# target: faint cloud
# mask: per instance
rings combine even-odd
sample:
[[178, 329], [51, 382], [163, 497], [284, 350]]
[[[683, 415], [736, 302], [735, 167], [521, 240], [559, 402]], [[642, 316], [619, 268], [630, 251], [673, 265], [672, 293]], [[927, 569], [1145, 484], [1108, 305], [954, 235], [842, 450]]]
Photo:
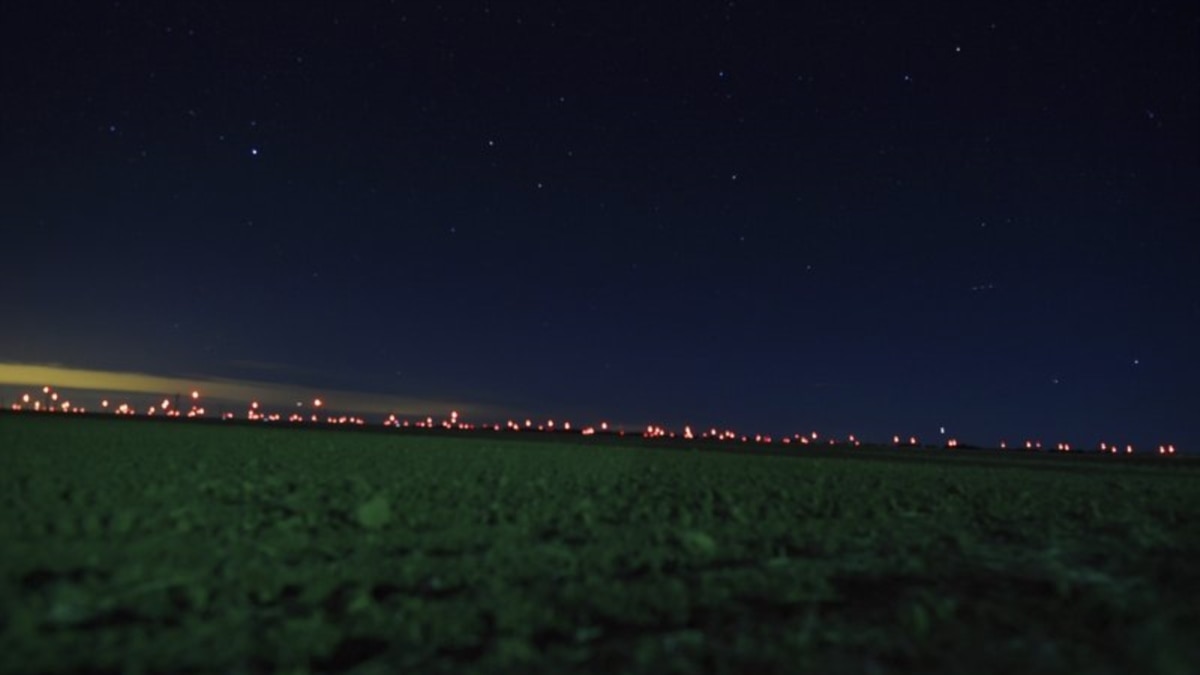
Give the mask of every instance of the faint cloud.
[[306, 368], [284, 363], [256, 360], [248, 359], [228, 360], [229, 365], [241, 370], [259, 371], [279, 374], [280, 373], [292, 375], [321, 375], [326, 374], [321, 371], [314, 369]]

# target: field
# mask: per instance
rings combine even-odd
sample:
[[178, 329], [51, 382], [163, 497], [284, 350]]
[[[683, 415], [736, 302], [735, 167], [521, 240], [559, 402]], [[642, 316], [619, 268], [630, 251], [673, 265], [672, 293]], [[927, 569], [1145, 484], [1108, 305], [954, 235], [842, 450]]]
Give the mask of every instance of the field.
[[1200, 467], [1193, 460], [1131, 461], [976, 451], [793, 450], [788, 457], [650, 447], [197, 425], [0, 415], [0, 672], [81, 673], [704, 672], [1189, 673], [1200, 663]]

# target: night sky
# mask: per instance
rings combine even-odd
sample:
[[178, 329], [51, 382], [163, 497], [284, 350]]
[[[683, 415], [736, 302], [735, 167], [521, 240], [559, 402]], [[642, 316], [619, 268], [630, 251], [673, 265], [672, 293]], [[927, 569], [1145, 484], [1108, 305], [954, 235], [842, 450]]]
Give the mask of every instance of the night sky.
[[1002, 439], [1200, 446], [1200, 365], [1193, 345], [1200, 314], [1197, 232], [1200, 179], [1200, 24], [1195, 3], [1081, 1], [1025, 3], [711, 2], [49, 2], [4, 4], [0, 60], [0, 382], [8, 399], [25, 388], [16, 364], [99, 371], [314, 391], [385, 400], [405, 414], [458, 408], [474, 419], [545, 418], [723, 428], [777, 434], [813, 431], [885, 441], [898, 434], [994, 445]]

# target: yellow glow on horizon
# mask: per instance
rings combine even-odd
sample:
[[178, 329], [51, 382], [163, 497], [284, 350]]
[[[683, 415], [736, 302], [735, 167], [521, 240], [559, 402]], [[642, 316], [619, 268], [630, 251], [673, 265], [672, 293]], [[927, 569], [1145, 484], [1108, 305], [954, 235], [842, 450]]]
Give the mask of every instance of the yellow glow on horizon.
[[391, 396], [366, 392], [329, 390], [305, 386], [292, 386], [268, 382], [205, 377], [186, 378], [139, 373], [78, 368], [61, 366], [0, 362], [0, 386], [33, 386], [41, 389], [47, 382], [53, 383], [53, 389], [79, 389], [110, 393], [119, 392], [160, 396], [181, 392], [205, 391], [205, 399], [241, 403], [253, 401], [282, 406], [299, 399], [336, 401], [339, 408], [365, 413], [393, 413], [401, 415], [421, 415], [454, 409], [464, 414], [487, 415], [501, 415], [500, 408], [440, 400]]

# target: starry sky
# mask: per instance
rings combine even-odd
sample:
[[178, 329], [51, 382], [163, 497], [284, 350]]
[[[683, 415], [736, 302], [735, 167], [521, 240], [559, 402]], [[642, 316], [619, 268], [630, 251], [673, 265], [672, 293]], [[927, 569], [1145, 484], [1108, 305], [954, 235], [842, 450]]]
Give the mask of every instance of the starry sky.
[[480, 419], [510, 415], [724, 428], [778, 434], [813, 431], [883, 440], [900, 433], [993, 445], [1003, 438], [1200, 446], [1200, 366], [1192, 345], [1200, 311], [1196, 239], [1200, 169], [1198, 18], [1194, 3], [1088, 1], [928, 3], [677, 2], [121, 2], [6, 3], [0, 85], [0, 387], [23, 385], [2, 374], [29, 365], [338, 392], [440, 410], [453, 404]]

